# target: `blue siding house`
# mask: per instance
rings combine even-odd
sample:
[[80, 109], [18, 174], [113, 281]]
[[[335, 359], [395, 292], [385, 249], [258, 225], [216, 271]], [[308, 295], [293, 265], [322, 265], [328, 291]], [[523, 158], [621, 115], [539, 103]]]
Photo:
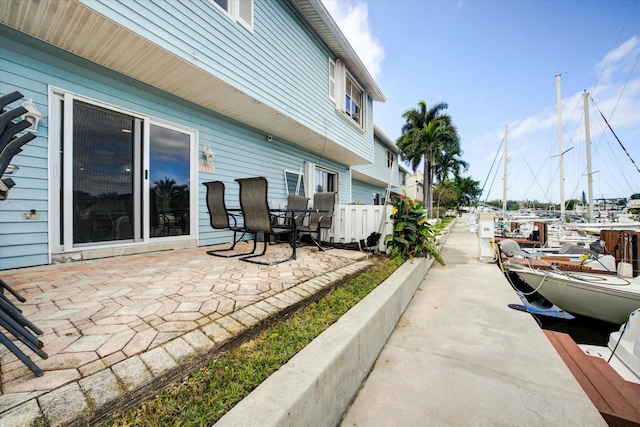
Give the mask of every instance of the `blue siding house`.
[[359, 204], [368, 204], [377, 205], [384, 204], [387, 190], [388, 188], [393, 193], [397, 193], [401, 192], [402, 179], [398, 159], [398, 149], [395, 143], [380, 129], [374, 125], [374, 134], [373, 151], [374, 157], [373, 162], [366, 164], [352, 166], [351, 170], [352, 182], [352, 203]]
[[37, 135], [11, 163], [19, 168], [10, 175], [16, 184], [5, 201], [0, 201], [0, 270], [69, 260], [229, 242], [229, 233], [210, 228], [202, 182], [220, 180], [226, 184], [228, 206], [237, 205], [236, 178], [261, 175], [269, 180], [269, 200], [282, 201], [293, 191], [311, 197], [315, 191], [338, 191], [339, 203], [374, 203], [374, 192], [383, 196], [388, 180], [387, 155], [397, 156], [395, 146], [373, 123], [374, 102], [385, 102], [385, 97], [319, 0], [201, 0], [177, 1], [118, 0], [3, 0], [0, 4], [0, 96], [18, 89], [25, 98], [8, 106], [13, 108], [30, 98], [45, 117], [36, 129]]

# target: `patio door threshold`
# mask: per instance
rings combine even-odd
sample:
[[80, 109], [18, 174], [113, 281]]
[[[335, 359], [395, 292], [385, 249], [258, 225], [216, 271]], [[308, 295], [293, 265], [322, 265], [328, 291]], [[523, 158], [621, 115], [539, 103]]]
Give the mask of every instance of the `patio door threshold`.
[[52, 263], [61, 263], [84, 260], [130, 255], [170, 250], [195, 248], [197, 245], [197, 240], [183, 240], [181, 241], [159, 242], [146, 245], [127, 246], [104, 248], [95, 248], [78, 251], [62, 253], [54, 253], [51, 255], [52, 259]]

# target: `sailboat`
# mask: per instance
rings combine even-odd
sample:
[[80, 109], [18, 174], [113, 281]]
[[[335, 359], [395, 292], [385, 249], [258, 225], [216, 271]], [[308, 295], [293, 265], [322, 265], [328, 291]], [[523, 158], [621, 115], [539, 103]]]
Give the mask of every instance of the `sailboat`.
[[632, 311], [640, 308], [640, 276], [633, 278], [626, 275], [608, 275], [558, 270], [545, 270], [529, 267], [519, 263], [505, 262], [505, 269], [515, 274], [546, 299], [563, 310], [575, 315], [581, 315], [612, 323], [623, 323]]
[[[622, 323], [632, 311], [640, 308], [640, 276], [634, 278], [634, 269], [638, 270], [637, 257], [639, 240], [638, 236], [631, 236], [624, 242], [636, 248], [629, 251], [633, 260], [619, 259], [618, 265], [613, 268], [609, 267], [605, 270], [614, 271], [618, 274], [596, 274], [560, 268], [558, 261], [550, 268], [542, 268], [531, 263], [523, 263], [510, 260], [504, 263], [504, 270], [516, 275], [532, 289], [559, 308], [572, 314], [586, 316], [613, 323]], [[588, 93], [584, 92], [587, 147], [587, 173], [589, 192], [589, 219], [593, 218], [593, 200], [591, 178], [591, 166], [590, 141], [588, 119]], [[558, 100], [561, 199], [561, 214], [564, 222], [564, 203], [563, 180], [561, 126], [559, 76], [556, 76]], [[604, 229], [614, 225], [603, 223], [592, 223], [598, 235]], [[633, 228], [635, 223], [615, 223], [624, 225], [625, 231]], [[570, 227], [576, 228], [577, 224], [563, 224], [563, 229]], [[640, 229], [640, 222], [637, 222], [638, 229]], [[604, 248], [611, 251], [615, 248]], [[580, 263], [580, 268], [585, 267]]]
[[[640, 231], [640, 221], [635, 221], [628, 217], [620, 217], [616, 220], [603, 219], [600, 215], [598, 217], [599, 221], [595, 221], [594, 210], [594, 204], [592, 184], [591, 149], [590, 131], [589, 108], [588, 100], [589, 95], [586, 89], [583, 93], [583, 97], [585, 124], [585, 137], [586, 145], [587, 165], [588, 203], [588, 211], [587, 222], [572, 222], [566, 225], [568, 229], [584, 231], [593, 234], [600, 234], [600, 230], [631, 230]], [[563, 187], [562, 164], [562, 154], [561, 125], [561, 105], [559, 84], [560, 76], [556, 76], [558, 97], [559, 125], [559, 133], [561, 186], [561, 206], [562, 216], [564, 219], [564, 198]]]

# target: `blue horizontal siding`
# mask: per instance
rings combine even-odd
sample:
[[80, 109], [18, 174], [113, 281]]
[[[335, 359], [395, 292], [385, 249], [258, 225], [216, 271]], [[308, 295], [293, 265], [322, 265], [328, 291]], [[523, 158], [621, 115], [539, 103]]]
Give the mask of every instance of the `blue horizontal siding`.
[[86, 5], [130, 30], [207, 72], [307, 127], [336, 141], [365, 158], [371, 158], [370, 144], [373, 133], [373, 103], [367, 99], [367, 130], [363, 133], [357, 130], [340, 114], [335, 112], [335, 106], [328, 96], [328, 58], [336, 59], [314, 32], [309, 29], [289, 2], [283, 0], [254, 1], [254, 31], [250, 32], [240, 25], [227, 18], [224, 13], [207, 1], [167, 2], [95, 0], [82, 0]]
[[[289, 142], [277, 139], [267, 143], [264, 131], [251, 128], [148, 86], [94, 65], [67, 53], [35, 41], [21, 43], [22, 39], [6, 27], [0, 26], [0, 71], [3, 77], [0, 95], [18, 88], [27, 98], [31, 97], [45, 115], [48, 107], [48, 84], [92, 99], [192, 129], [197, 131], [198, 161], [202, 160], [201, 153], [203, 144], [210, 146], [215, 153], [215, 174], [200, 173], [198, 177], [198, 245], [208, 245], [227, 242], [232, 238], [230, 233], [211, 229], [205, 202], [205, 188], [201, 182], [212, 180], [220, 180], [226, 183], [228, 206], [237, 206], [238, 192], [235, 178], [261, 175], [269, 179], [269, 200], [286, 201], [284, 170], [299, 170], [307, 160], [337, 172], [339, 176], [340, 203], [348, 203], [350, 181], [348, 167], [326, 159]], [[45, 119], [41, 123], [37, 139], [27, 145], [14, 163], [21, 167], [13, 177], [17, 185], [10, 191], [10, 199], [0, 203], [0, 270], [48, 263], [48, 221], [58, 222], [57, 212], [48, 213], [48, 126], [58, 127]], [[22, 213], [35, 208], [40, 214], [39, 220], [22, 221]]]
[[0, 254], [0, 270], [4, 270], [23, 267], [45, 265], [49, 264], [49, 257], [45, 255], [41, 254], [29, 254], [14, 256], [8, 255], [10, 256], [5, 257]]
[[386, 193], [386, 188], [377, 187], [357, 180], [353, 180], [351, 189], [352, 193], [352, 198], [351, 203], [365, 204], [370, 205], [374, 203], [373, 193], [380, 194], [380, 198], [381, 202], [384, 198]]

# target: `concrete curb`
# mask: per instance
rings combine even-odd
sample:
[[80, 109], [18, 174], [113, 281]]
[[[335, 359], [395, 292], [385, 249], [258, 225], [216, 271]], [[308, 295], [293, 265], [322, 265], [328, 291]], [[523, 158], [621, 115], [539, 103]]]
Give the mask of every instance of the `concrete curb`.
[[[216, 427], [255, 426], [299, 426], [303, 425], [336, 426], [368, 375], [377, 358], [424, 277], [433, 263], [433, 259], [422, 258], [406, 262], [386, 280], [330, 327], [232, 409], [216, 423]], [[448, 230], [440, 237], [438, 244], [444, 244], [448, 236]]]

